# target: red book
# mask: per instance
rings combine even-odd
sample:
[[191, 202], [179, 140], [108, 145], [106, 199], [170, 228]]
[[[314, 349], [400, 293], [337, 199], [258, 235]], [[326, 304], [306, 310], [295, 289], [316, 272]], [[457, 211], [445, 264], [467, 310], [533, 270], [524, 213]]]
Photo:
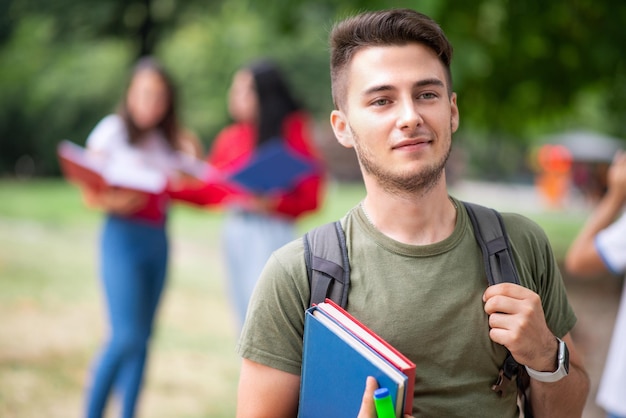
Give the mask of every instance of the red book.
[[168, 198], [166, 192], [168, 180], [164, 174], [152, 169], [135, 165], [128, 159], [112, 163], [95, 154], [89, 152], [83, 147], [69, 141], [62, 141], [57, 148], [57, 154], [60, 166], [64, 176], [69, 182], [85, 186], [96, 192], [101, 192], [109, 188], [127, 189], [142, 193], [145, 197], [144, 205], [134, 213], [129, 215], [133, 217], [152, 221], [161, 222], [164, 218]]
[[406, 389], [405, 414], [412, 415], [413, 396], [415, 377], [416, 365], [409, 359], [394, 347], [375, 333], [340, 306], [330, 299], [327, 298], [324, 303], [317, 304], [316, 307], [324, 312], [335, 320], [405, 374], [408, 378]]
[[102, 175], [103, 164], [95, 158], [89, 158], [82, 147], [78, 146], [67, 141], [62, 141], [57, 148], [57, 154], [61, 170], [66, 179], [73, 183], [80, 183], [85, 185], [95, 191], [100, 191], [108, 187], [106, 182]]
[[65, 177], [71, 182], [84, 184], [97, 192], [109, 187], [124, 188], [144, 192], [150, 194], [160, 194], [166, 190], [168, 180], [165, 174], [154, 169], [136, 164], [132, 157], [110, 161], [106, 160], [95, 154], [89, 152], [84, 148], [69, 141], [63, 141], [58, 145], [57, 153], [61, 169]]

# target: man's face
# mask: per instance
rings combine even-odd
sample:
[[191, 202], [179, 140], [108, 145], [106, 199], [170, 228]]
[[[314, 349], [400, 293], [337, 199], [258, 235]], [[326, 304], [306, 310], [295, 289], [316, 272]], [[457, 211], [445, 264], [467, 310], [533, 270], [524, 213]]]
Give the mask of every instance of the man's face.
[[413, 43], [402, 46], [385, 46], [364, 48], [355, 54], [348, 68], [345, 108], [331, 112], [331, 123], [339, 142], [346, 147], [354, 147], [366, 178], [370, 177], [384, 187], [401, 191], [425, 190], [433, 186], [440, 178], [450, 151], [452, 134], [458, 127], [458, 111], [455, 94], [449, 97], [445, 69], [433, 51], [421, 44]]

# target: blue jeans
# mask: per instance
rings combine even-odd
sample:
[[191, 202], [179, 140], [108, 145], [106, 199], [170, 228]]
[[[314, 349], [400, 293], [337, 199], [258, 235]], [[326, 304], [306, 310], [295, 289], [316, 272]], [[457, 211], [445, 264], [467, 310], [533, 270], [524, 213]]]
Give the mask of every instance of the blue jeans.
[[608, 412], [607, 413], [606, 418], [626, 418], [626, 417], [618, 415]]
[[295, 226], [292, 220], [278, 217], [233, 210], [226, 218], [222, 236], [227, 268], [228, 290], [238, 323], [239, 329], [242, 327], [250, 298], [259, 276], [272, 252], [295, 238]]
[[105, 222], [101, 240], [101, 275], [110, 326], [110, 336], [102, 351], [94, 369], [93, 379], [88, 396], [87, 418], [101, 418], [113, 387], [121, 400], [122, 412], [121, 416], [125, 418], [133, 417], [142, 382], [153, 321], [165, 281], [168, 252], [168, 242], [164, 226], [156, 226], [118, 217], [108, 216]]

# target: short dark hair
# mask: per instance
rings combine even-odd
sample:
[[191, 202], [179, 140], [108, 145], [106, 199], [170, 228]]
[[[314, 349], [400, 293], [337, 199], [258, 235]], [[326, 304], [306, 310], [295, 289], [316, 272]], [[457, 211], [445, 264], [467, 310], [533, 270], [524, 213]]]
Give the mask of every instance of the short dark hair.
[[414, 42], [425, 45], [436, 53], [445, 68], [448, 85], [448, 93], [452, 94], [452, 80], [450, 66], [453, 49], [440, 26], [431, 18], [421, 13], [411, 9], [390, 9], [388, 10], [366, 12], [346, 19], [335, 24], [330, 34], [330, 41], [331, 57], [330, 64], [332, 95], [334, 104], [337, 109], [344, 104], [347, 84], [346, 75], [346, 69], [357, 51], [365, 47], [374, 46], [403, 45]]

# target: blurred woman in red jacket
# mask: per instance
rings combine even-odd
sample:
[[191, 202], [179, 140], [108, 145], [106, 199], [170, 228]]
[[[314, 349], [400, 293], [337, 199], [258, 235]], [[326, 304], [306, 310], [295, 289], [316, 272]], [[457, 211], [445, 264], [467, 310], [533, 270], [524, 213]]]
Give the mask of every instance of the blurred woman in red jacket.
[[[235, 72], [229, 93], [229, 112], [234, 121], [218, 134], [207, 158], [210, 165], [219, 174], [201, 189], [201, 193], [191, 190], [177, 192], [174, 196], [203, 205], [219, 205], [228, 211], [222, 233], [222, 240], [228, 277], [228, 289], [240, 328], [244, 321], [248, 302], [262, 268], [273, 251], [295, 238], [295, 222], [301, 215], [319, 209], [323, 195], [324, 177], [321, 161], [314, 146], [309, 115], [294, 98], [282, 73], [272, 61], [261, 60]], [[274, 145], [282, 146], [295, 158], [304, 162], [311, 168], [298, 174], [287, 188], [260, 191], [251, 189], [229, 178], [254, 158], [260, 150]]]

